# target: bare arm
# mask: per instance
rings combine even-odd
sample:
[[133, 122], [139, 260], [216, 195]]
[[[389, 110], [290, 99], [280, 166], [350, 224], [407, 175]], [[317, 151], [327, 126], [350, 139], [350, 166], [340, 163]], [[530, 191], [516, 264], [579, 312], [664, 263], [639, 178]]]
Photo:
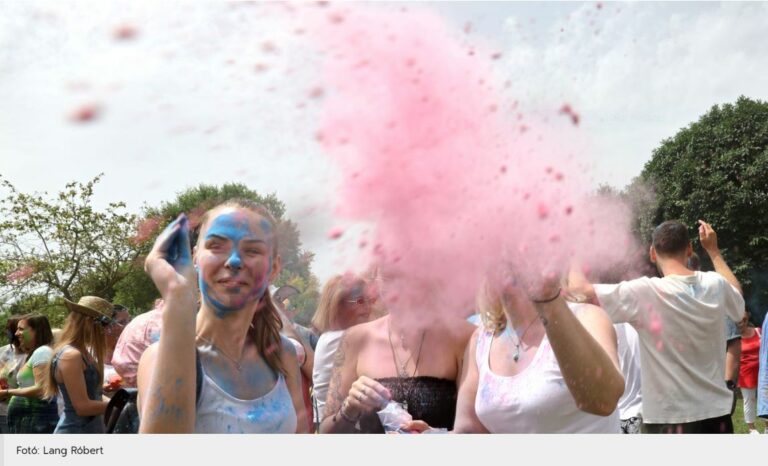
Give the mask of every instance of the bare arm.
[[379, 383], [365, 376], [358, 377], [356, 368], [360, 342], [363, 336], [355, 328], [346, 330], [341, 338], [335, 357], [322, 421], [320, 427], [320, 433], [352, 433], [357, 431], [356, 422], [363, 414], [373, 412], [382, 408], [390, 398], [388, 391]]
[[304, 348], [305, 357], [303, 362], [300, 367], [302, 374], [310, 380], [312, 381], [314, 361], [314, 351], [309, 343], [299, 332], [295, 330], [294, 324], [287, 317], [279, 306], [276, 306], [283, 325], [283, 333], [287, 336], [297, 341]]
[[562, 296], [553, 301], [543, 304], [536, 304], [537, 310], [545, 321], [546, 333], [559, 364], [562, 375], [579, 409], [585, 412], [602, 416], [608, 416], [616, 409], [617, 403], [624, 391], [624, 380], [618, 365], [616, 334], [611, 322], [602, 309], [592, 305], [586, 305], [578, 318], [571, 312]]
[[479, 376], [476, 361], [476, 342], [481, 329], [477, 329], [470, 339], [465, 350], [462, 364], [462, 368], [460, 376], [454, 430], [455, 433], [488, 433], [488, 431], [477, 417], [475, 410], [475, 401], [478, 388], [478, 382]]
[[282, 343], [283, 348], [282, 357], [281, 357], [283, 365], [287, 372], [285, 376], [287, 386], [291, 395], [292, 401], [297, 417], [297, 428], [296, 433], [309, 433], [307, 414], [302, 394], [301, 374], [299, 368], [298, 361], [292, 344], [284, 339]]
[[57, 366], [57, 372], [61, 373], [61, 377], [76, 413], [80, 416], [95, 416], [103, 414], [107, 408], [108, 402], [97, 400], [91, 400], [88, 395], [84, 375], [84, 366], [81, 353], [73, 348], [64, 352], [60, 357]]
[[715, 271], [724, 277], [733, 287], [737, 289], [739, 293], [743, 295], [743, 291], [740, 283], [732, 271], [723, 258], [721, 254], [718, 246], [716, 233], [709, 224], [699, 219], [699, 236], [701, 244], [709, 256], [713, 264]]
[[35, 381], [35, 384], [29, 387], [10, 389], [6, 390], [7, 396], [18, 396], [32, 398], [40, 398], [43, 394], [43, 382], [47, 376], [48, 368], [47, 364], [44, 364], [33, 367], [33, 373]]
[[741, 351], [741, 339], [736, 338], [727, 342], [726, 358], [725, 363], [725, 380], [737, 382], [739, 378], [739, 374]]
[[142, 420], [140, 428], [141, 433], [190, 433], [194, 431], [196, 413], [195, 408], [196, 371], [195, 364], [195, 313], [197, 309], [195, 278], [189, 242], [189, 229], [186, 217], [180, 216], [159, 236], [146, 260], [145, 268], [152, 278], [165, 301], [165, 308], [162, 316], [163, 336], [157, 344], [149, 348], [141, 358], [138, 375], [139, 405]]
[[[596, 294], [594, 287], [583, 272], [578, 264], [572, 264], [569, 270], [567, 282], [568, 287], [567, 291], [570, 295], [581, 298], [586, 302], [597, 305], [599, 305], [599, 301]], [[583, 301], [580, 298], [579, 301]]]

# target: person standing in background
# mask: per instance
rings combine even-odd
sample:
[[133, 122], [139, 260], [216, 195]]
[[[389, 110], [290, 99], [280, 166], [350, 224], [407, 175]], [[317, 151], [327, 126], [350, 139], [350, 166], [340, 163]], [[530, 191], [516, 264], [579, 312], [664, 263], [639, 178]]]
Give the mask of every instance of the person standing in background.
[[738, 381], [738, 385], [742, 394], [744, 419], [748, 426], [750, 434], [760, 434], [755, 425], [756, 417], [756, 392], [759, 367], [759, 358], [761, 333], [749, 321], [750, 314], [748, 311], [745, 316], [739, 324], [739, 328], [741, 335], [741, 350], [740, 371]]

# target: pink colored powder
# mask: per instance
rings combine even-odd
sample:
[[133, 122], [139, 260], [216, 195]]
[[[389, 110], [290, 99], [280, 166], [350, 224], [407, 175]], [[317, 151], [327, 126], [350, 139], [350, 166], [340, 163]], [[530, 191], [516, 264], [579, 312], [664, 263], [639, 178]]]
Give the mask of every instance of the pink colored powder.
[[102, 110], [100, 106], [96, 104], [87, 104], [78, 108], [70, 114], [70, 120], [76, 123], [84, 123], [91, 122], [98, 118], [101, 114]]
[[[565, 270], [572, 259], [579, 257], [592, 270], [608, 269], [626, 255], [630, 220], [625, 206], [591, 196], [589, 180], [575, 157], [564, 154], [563, 132], [541, 125], [525, 124], [525, 132], [515, 120], [517, 114], [488, 110], [516, 108], [517, 102], [496, 89], [493, 53], [480, 44], [467, 49], [456, 39], [461, 33], [448, 27], [436, 14], [414, 8], [406, 14], [350, 6], [343, 11], [344, 22], [317, 21], [313, 36], [327, 49], [323, 87], [325, 91], [317, 141], [342, 171], [336, 199], [337, 213], [348, 220], [374, 223], [370, 239], [375, 246], [368, 260], [380, 264], [399, 308], [468, 313], [474, 308], [474, 297], [486, 273], [503, 265], [532, 283], [553, 270]], [[578, 124], [578, 115], [567, 105], [560, 110]]]

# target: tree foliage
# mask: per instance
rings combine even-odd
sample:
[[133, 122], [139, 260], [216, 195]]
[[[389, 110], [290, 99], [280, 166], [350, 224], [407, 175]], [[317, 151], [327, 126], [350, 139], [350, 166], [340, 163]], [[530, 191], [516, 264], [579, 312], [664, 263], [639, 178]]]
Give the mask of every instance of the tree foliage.
[[7, 194], [0, 202], [0, 301], [17, 312], [29, 312], [44, 304], [48, 307], [59, 297], [76, 300], [83, 295], [95, 295], [108, 299], [114, 298], [114, 286], [130, 272], [139, 254], [138, 249], [128, 240], [134, 228], [136, 217], [126, 212], [124, 203], [112, 203], [100, 211], [91, 206], [94, 187], [102, 179], [100, 175], [85, 183], [71, 182], [55, 196], [51, 197], [46, 193], [25, 194], [19, 191], [8, 180], [0, 178], [0, 185]]
[[693, 229], [700, 218], [707, 221], [715, 227], [723, 254], [745, 288], [748, 303], [756, 313], [763, 314], [768, 306], [768, 181], [768, 103], [741, 97], [735, 103], [715, 106], [698, 120], [661, 143], [639, 176], [625, 191], [627, 198], [634, 203], [637, 214], [637, 230], [640, 239], [647, 243], [654, 226], [667, 219], [679, 219]]

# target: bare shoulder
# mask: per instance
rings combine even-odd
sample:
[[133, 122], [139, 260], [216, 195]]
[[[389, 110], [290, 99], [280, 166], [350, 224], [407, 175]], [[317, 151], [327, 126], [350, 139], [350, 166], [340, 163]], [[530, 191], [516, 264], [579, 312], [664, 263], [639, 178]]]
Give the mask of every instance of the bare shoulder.
[[342, 338], [348, 347], [357, 347], [367, 341], [370, 341], [374, 336], [386, 331], [386, 316], [368, 322], [352, 326], [345, 330]]
[[159, 345], [158, 343], [154, 343], [149, 346], [142, 354], [139, 363], [138, 370], [140, 371], [144, 368], [152, 367], [156, 359]]
[[288, 366], [291, 367], [295, 366], [298, 367], [298, 362], [297, 351], [296, 347], [292, 341], [287, 337], [281, 334], [280, 337], [280, 345], [281, 349], [280, 356], [282, 362]]

